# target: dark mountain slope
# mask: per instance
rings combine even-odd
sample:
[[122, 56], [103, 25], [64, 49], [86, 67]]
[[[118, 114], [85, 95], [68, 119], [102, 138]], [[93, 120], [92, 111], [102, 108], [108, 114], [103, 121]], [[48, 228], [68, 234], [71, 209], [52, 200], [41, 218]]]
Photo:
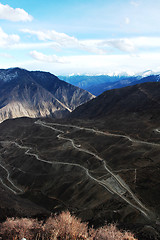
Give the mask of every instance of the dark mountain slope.
[[156, 82], [152, 83], [144, 83], [119, 89], [107, 91], [102, 94], [95, 99], [79, 107], [69, 115], [73, 118], [87, 118], [92, 119], [109, 117], [110, 115], [127, 114], [132, 113], [136, 113], [140, 115], [146, 114], [153, 115], [158, 115], [160, 108], [160, 82]]

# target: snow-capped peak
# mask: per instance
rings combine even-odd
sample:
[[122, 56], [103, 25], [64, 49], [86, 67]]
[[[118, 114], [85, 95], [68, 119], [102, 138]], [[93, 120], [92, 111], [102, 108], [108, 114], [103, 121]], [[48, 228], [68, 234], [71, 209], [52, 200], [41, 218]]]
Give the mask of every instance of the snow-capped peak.
[[0, 80], [6, 82], [10, 81], [17, 77], [18, 76], [18, 72], [16, 71], [12, 72], [14, 71], [8, 71], [6, 74], [6, 71], [0, 71]]

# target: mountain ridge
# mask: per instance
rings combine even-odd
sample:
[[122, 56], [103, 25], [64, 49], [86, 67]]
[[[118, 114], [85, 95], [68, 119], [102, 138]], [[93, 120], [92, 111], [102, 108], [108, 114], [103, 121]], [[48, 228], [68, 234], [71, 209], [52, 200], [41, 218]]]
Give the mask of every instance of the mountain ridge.
[[[107, 91], [106, 91], [100, 95], [96, 98], [87, 103], [84, 104], [72, 112], [70, 116], [74, 118], [89, 118], [91, 119], [104, 117], [116, 112], [117, 114], [125, 112], [126, 113], [137, 113], [141, 114], [149, 112], [152, 113], [160, 112], [158, 108], [160, 103], [159, 91], [160, 87], [160, 83], [158, 82], [147, 82], [145, 83], [141, 83], [133, 86], [123, 87], [125, 88], [114, 89]], [[154, 108], [152, 108], [153, 104], [154, 101]]]
[[121, 88], [138, 84], [145, 82], [155, 82], [159, 81], [160, 77], [160, 73], [155, 73], [151, 71], [145, 71], [147, 72], [137, 74], [132, 76], [126, 75], [101, 75], [89, 76], [87, 75], [61, 76], [61, 79], [63, 79], [67, 82], [76, 86], [81, 87], [86, 90], [97, 96], [108, 90], [119, 88]]
[[71, 112], [73, 110], [79, 105], [95, 97], [88, 92], [65, 82], [50, 73], [38, 71], [28, 71], [24, 69], [16, 68], [4, 70], [5, 69], [0, 70], [0, 122], [8, 118], [13, 118], [26, 116], [29, 117], [39, 117], [52, 116], [57, 118], [64, 116], [67, 112]]

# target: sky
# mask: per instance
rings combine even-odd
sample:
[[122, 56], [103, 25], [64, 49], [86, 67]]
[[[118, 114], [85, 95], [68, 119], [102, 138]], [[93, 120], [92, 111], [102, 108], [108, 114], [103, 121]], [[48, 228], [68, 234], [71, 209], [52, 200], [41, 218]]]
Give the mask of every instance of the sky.
[[131, 75], [149, 70], [156, 72], [160, 72], [160, 12], [160, 0], [60, 0], [9, 0], [7, 1], [0, 1], [0, 68], [20, 67], [30, 70], [37, 70], [48, 71], [57, 75], [84, 74], [94, 75], [97, 74], [117, 74], [126, 73]]

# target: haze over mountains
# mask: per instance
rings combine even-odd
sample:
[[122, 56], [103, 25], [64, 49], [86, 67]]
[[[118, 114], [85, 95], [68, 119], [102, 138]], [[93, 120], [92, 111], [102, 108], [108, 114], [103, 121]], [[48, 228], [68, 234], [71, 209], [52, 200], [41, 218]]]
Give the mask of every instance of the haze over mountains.
[[8, 118], [13, 118], [25, 116], [30, 117], [46, 117], [44, 116], [60, 117], [64, 116], [68, 112], [70, 112], [78, 106], [87, 101], [95, 97], [86, 91], [65, 82], [60, 80], [55, 76], [49, 73], [45, 72], [36, 71], [30, 72], [26, 70], [18, 68], [12, 68], [14, 69], [0, 70], [0, 122]]
[[82, 75], [60, 76], [60, 78], [69, 83], [84, 89], [90, 92], [96, 96], [97, 96], [104, 92], [104, 91], [134, 85], [145, 82], [155, 82], [159, 81], [160, 77], [159, 73], [155, 73], [149, 70], [147, 71], [131, 76], [126, 73], [125, 73], [118, 75], [100, 75], [94, 76]]

